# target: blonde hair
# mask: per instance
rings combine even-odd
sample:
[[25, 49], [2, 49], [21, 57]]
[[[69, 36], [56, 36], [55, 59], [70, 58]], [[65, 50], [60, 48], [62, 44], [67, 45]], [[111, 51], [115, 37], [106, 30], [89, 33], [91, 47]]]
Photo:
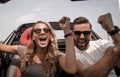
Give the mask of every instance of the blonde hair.
[[45, 54], [43, 59], [41, 60], [44, 68], [45, 70], [45, 76], [48, 77], [53, 77], [55, 75], [56, 69], [56, 62], [55, 64], [56, 59], [55, 61], [56, 57], [55, 59], [56, 54], [55, 54], [58, 50], [58, 46], [57, 41], [54, 30], [50, 24], [50, 23], [43, 21], [39, 21], [37, 22], [33, 25], [33, 28], [31, 32], [31, 39], [28, 45], [27, 46], [27, 50], [24, 52], [26, 52], [23, 58], [27, 68], [26, 68], [25, 72], [27, 73], [28, 72], [30, 68], [29, 65], [33, 63], [33, 56], [34, 58], [36, 47], [37, 49], [36, 43], [33, 39], [32, 41], [33, 34], [33, 30], [36, 25], [36, 24], [41, 23], [46, 24], [50, 30], [50, 40], [47, 47], [46, 46], [47, 50], [46, 54]]

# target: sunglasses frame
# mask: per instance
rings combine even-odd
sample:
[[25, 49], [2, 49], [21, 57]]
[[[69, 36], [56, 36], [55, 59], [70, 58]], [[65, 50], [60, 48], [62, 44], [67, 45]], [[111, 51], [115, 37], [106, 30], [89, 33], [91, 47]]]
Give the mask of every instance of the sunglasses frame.
[[85, 36], [89, 36], [90, 35], [92, 31], [73, 31], [75, 35], [80, 36], [82, 34]]
[[50, 29], [49, 28], [45, 28], [41, 29], [39, 28], [37, 29], [33, 29], [33, 32], [37, 34], [40, 34], [42, 30], [46, 33], [49, 33], [50, 31]]

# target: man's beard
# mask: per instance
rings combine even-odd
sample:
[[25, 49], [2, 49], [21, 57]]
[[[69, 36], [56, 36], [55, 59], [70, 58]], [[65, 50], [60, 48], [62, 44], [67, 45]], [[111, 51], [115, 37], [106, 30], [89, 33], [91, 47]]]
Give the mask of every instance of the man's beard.
[[84, 46], [77, 45], [79, 44], [76, 42], [75, 43], [76, 47], [80, 49], [81, 50], [86, 50], [88, 48], [89, 42], [91, 40], [86, 40], [87, 42], [86, 41]]

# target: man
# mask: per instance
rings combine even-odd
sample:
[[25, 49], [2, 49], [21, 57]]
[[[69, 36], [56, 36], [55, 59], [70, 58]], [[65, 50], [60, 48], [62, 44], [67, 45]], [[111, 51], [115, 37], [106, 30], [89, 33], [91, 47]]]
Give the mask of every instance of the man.
[[[74, 42], [75, 46], [76, 59], [78, 60], [77, 63], [78, 70], [77, 71], [77, 75], [83, 77], [116, 77], [115, 73], [113, 69], [114, 67], [118, 62], [120, 58], [120, 36], [118, 28], [113, 26], [112, 18], [110, 13], [103, 15], [99, 17], [98, 22], [100, 25], [101, 23], [102, 28], [108, 32], [111, 36], [112, 40], [113, 38], [114, 45], [110, 42], [109, 41], [100, 39], [95, 41], [92, 41], [92, 25], [90, 24], [88, 19], [84, 17], [80, 17], [76, 18], [73, 22], [72, 29], [72, 34], [71, 34], [70, 30], [69, 32], [66, 32], [65, 37], [66, 38], [70, 36], [73, 35]], [[69, 21], [66, 21], [67, 17], [63, 17], [60, 21], [60, 24], [64, 30], [64, 31], [69, 29], [69, 24], [63, 24], [67, 22], [69, 23]]]

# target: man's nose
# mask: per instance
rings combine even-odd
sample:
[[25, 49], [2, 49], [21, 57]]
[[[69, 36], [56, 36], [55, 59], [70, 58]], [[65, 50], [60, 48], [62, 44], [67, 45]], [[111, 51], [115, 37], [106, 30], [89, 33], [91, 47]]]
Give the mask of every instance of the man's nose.
[[84, 38], [85, 37], [83, 33], [82, 32], [79, 36], [79, 38]]

